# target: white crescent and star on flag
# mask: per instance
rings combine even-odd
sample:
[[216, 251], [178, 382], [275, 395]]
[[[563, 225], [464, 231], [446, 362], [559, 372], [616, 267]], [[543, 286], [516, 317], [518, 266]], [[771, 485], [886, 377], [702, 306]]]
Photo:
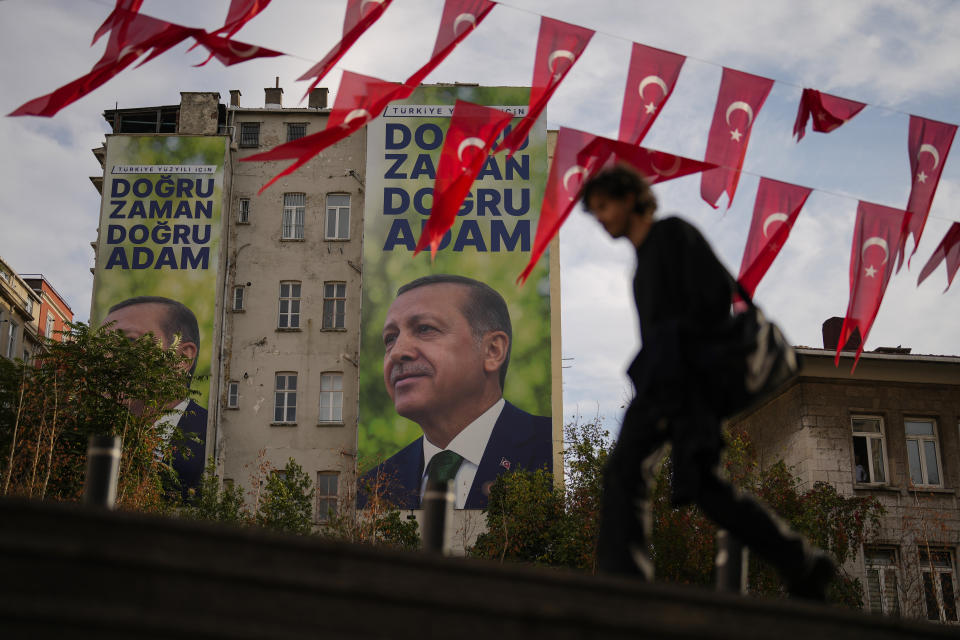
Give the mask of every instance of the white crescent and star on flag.
[[453, 32], [455, 36], [459, 36], [458, 29], [461, 23], [466, 23], [470, 25], [467, 30], [468, 31], [476, 28], [476, 16], [471, 13], [461, 13], [453, 20]]
[[[939, 152], [935, 146], [929, 143], [925, 143], [921, 145], [917, 155], [917, 162], [920, 163], [922, 154], [928, 153], [932, 156], [933, 160], [932, 170], [936, 170], [940, 162], [940, 157]], [[924, 184], [929, 176], [921, 169], [917, 174], [917, 181]]]
[[555, 70], [555, 62], [561, 58], [569, 60], [569, 64], [572, 66], [576, 60], [575, 54], [571, 51], [563, 49], [553, 50], [549, 56], [547, 62], [548, 70], [552, 73], [555, 80], [559, 79], [561, 72]]
[[463, 158], [463, 154], [466, 149], [470, 147], [475, 147], [482, 152], [485, 148], [486, 144], [484, 140], [478, 137], [468, 137], [459, 143], [457, 154], [458, 160], [462, 163], [464, 162]]
[[[642, 100], [646, 100], [644, 93], [645, 88], [652, 84], [660, 87], [662, 92], [661, 99], [666, 96], [669, 90], [665, 81], [659, 75], [649, 75], [640, 80], [638, 87], [638, 92]], [[650, 115], [656, 112], [657, 104], [652, 100], [644, 106], [646, 114]]]
[[573, 200], [576, 194], [576, 191], [571, 191], [569, 183], [570, 179], [576, 176], [580, 176], [581, 183], [587, 173], [587, 169], [579, 164], [575, 164], [564, 173], [562, 180], [563, 188], [567, 192], [569, 200]]
[[[734, 112], [739, 110], [744, 112], [747, 117], [746, 129], [750, 129], [754, 115], [752, 107], [747, 103], [743, 101], [733, 101], [727, 108], [725, 117], [727, 125], [731, 125], [730, 118]], [[730, 131], [731, 141], [740, 142], [743, 135], [743, 133], [736, 127]]]
[[788, 219], [788, 215], [782, 212], [777, 212], [771, 214], [764, 219], [762, 231], [765, 238], [769, 237], [768, 227], [772, 224], [777, 223], [785, 223]]
[[[872, 236], [863, 242], [861, 249], [861, 256], [865, 256], [868, 249], [873, 246], [877, 246], [883, 250], [884, 256], [880, 266], [882, 266], [888, 262], [889, 254], [889, 246], [886, 240], [877, 236]], [[866, 277], [875, 277], [878, 270], [872, 263], [868, 262], [868, 266], [864, 269]]]

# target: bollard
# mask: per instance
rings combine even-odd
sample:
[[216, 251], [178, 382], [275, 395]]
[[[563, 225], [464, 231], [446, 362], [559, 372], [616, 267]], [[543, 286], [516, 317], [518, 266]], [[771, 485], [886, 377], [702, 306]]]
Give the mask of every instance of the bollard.
[[422, 535], [423, 549], [428, 552], [446, 555], [449, 551], [449, 546], [447, 533], [449, 521], [449, 513], [452, 509], [455, 498], [452, 488], [453, 482], [439, 483], [428, 481], [422, 502], [423, 514]]
[[83, 503], [90, 506], [104, 507], [108, 509], [114, 509], [116, 498], [119, 465], [121, 454], [121, 440], [119, 436], [105, 435], [91, 435], [88, 441], [86, 476], [84, 486]]
[[717, 552], [715, 561], [716, 579], [716, 591], [745, 594], [747, 589], [748, 567], [748, 550], [726, 530], [719, 529], [716, 536]]

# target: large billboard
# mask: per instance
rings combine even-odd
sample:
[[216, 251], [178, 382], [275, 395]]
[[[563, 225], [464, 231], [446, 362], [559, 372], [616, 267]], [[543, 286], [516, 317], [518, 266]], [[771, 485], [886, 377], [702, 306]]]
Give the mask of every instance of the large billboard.
[[193, 358], [193, 387], [198, 395], [181, 400], [172, 419], [185, 435], [196, 435], [200, 442], [187, 443], [191, 456], [176, 455], [173, 465], [184, 489], [197, 486], [203, 469], [211, 385], [214, 378], [211, 374], [220, 257], [221, 223], [227, 138], [216, 136], [138, 136], [116, 135], [107, 137], [104, 182], [90, 323], [94, 326], [109, 322], [133, 338], [151, 332], [168, 346], [178, 334], [180, 352]]
[[[509, 159], [505, 153], [489, 156], [433, 262], [428, 251], [413, 258], [413, 251], [431, 208], [436, 168], [456, 99], [508, 110], [515, 115], [514, 126], [526, 112], [530, 89], [519, 87], [427, 86], [418, 88], [407, 101], [390, 104], [381, 117], [368, 124], [363, 253], [363, 279], [358, 456], [361, 504], [370, 492], [384, 493], [402, 508], [417, 508], [428, 475], [453, 478], [458, 508], [484, 508], [490, 485], [498, 473], [517, 468], [552, 468], [553, 455], [550, 286], [548, 260], [541, 260], [524, 287], [514, 283], [529, 259], [548, 169], [545, 122], [542, 118], [531, 131], [526, 145]], [[398, 289], [411, 283], [415, 286], [398, 295]]]

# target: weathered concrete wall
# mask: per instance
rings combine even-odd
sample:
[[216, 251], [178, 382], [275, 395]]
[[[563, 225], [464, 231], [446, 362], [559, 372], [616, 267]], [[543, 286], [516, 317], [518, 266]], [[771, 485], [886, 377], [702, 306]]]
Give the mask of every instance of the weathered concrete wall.
[[907, 622], [786, 600], [757, 600], [674, 585], [648, 584], [571, 572], [438, 557], [271, 534], [260, 530], [223, 528], [202, 523], [81, 509], [76, 505], [0, 501], [0, 600], [0, 630], [9, 638], [258, 638], [419, 639], [451, 635], [464, 639], [514, 638], [556, 640], [580, 638], [724, 638], [732, 640], [807, 640], [811, 638], [930, 639], [955, 637], [955, 627]]
[[218, 128], [219, 92], [181, 92], [181, 105], [178, 126], [178, 134], [193, 135], [217, 135]]
[[[257, 191], [288, 164], [283, 162], [243, 163], [238, 160], [286, 141], [287, 123], [307, 123], [307, 136], [325, 128], [328, 113], [313, 109], [233, 110], [237, 141], [241, 122], [260, 122], [260, 147], [234, 150], [229, 237], [228, 308], [233, 285], [245, 285], [245, 311], [226, 313], [224, 380], [239, 381], [239, 409], [223, 409], [218, 452], [223, 462], [223, 476], [248, 489], [263, 449], [263, 460], [280, 469], [292, 456], [315, 481], [317, 472], [340, 471], [341, 499], [348, 500], [354, 481], [354, 461], [356, 452], [359, 378], [357, 363], [359, 347], [362, 225], [365, 135], [362, 131], [324, 151], [291, 176], [284, 177], [259, 196]], [[296, 425], [273, 425], [275, 373], [296, 371], [298, 378]], [[334, 425], [318, 423], [321, 374], [325, 372], [343, 373], [343, 423]], [[332, 193], [351, 195], [350, 240], [325, 240], [326, 196]], [[346, 325], [344, 329], [322, 329], [324, 282], [346, 282]], [[278, 329], [278, 304], [281, 280], [301, 282], [300, 327], [294, 330]], [[304, 239], [281, 240], [284, 193], [305, 193]], [[236, 224], [240, 198], [250, 199], [249, 224]], [[226, 384], [220, 400], [226, 406]]]

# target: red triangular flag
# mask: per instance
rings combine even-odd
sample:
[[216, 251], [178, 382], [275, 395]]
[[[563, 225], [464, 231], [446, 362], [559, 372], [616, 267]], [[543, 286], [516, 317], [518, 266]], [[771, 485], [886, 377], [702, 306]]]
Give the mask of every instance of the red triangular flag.
[[960, 265], [960, 223], [954, 222], [951, 226], [927, 263], [922, 270], [918, 279], [918, 287], [939, 265], [946, 258], [948, 283], [945, 291], [949, 289]]
[[812, 115], [814, 131], [827, 133], [833, 131], [852, 118], [864, 108], [866, 104], [838, 97], [811, 89], [805, 88], [803, 90], [794, 127], [794, 133], [798, 142], [804, 137], [807, 124]]
[[116, 31], [121, 48], [125, 45], [126, 37], [122, 33], [126, 24], [131, 20], [133, 15], [137, 14], [142, 4], [142, 0], [116, 0], [115, 8], [108, 16], [95, 33], [91, 45], [95, 44], [99, 38], [108, 32]]
[[231, 2], [225, 22], [223, 26], [211, 33], [214, 35], [222, 35], [227, 38], [231, 38], [246, 24], [262, 11], [270, 4], [271, 0], [231, 0]]
[[[231, 2], [224, 25], [207, 35], [213, 37], [222, 36], [227, 42], [248, 22], [267, 7], [271, 0], [231, 0]], [[257, 57], [273, 57], [282, 53], [274, 52], [272, 56], [267, 54], [253, 55], [243, 55], [243, 52], [252, 50], [249, 45], [239, 46], [241, 43], [234, 43], [234, 47], [226, 44], [227, 52], [222, 51], [224, 47], [220, 47], [220, 55], [218, 55], [216, 47], [212, 47], [199, 40], [190, 50], [202, 43], [211, 52], [205, 61], [193, 66], [200, 67], [208, 63], [211, 58], [216, 57], [226, 66]], [[252, 47], [258, 52], [266, 52], [271, 50], [258, 47]], [[225, 59], [233, 59], [233, 62], [225, 62]]]
[[452, 52], [454, 48], [474, 30], [494, 7], [495, 3], [489, 0], [446, 0], [434, 49], [430, 60], [420, 69], [408, 78], [404, 84], [411, 87], [416, 87]]
[[591, 144], [600, 137], [579, 130], [561, 127], [558, 134], [546, 185], [530, 260], [516, 281], [524, 283], [551, 241], [567, 218], [578, 199], [582, 187], [586, 180], [602, 166], [611, 151]]
[[909, 217], [905, 211], [860, 201], [856, 219], [850, 266], [850, 297], [835, 356], [835, 365], [839, 364], [841, 350], [855, 329], [859, 329], [862, 339], [857, 351], [851, 373], [855, 368], [879, 309], [886, 287], [893, 272], [898, 250], [897, 244]]
[[800, 212], [812, 190], [808, 188], [764, 178], [760, 179], [752, 220], [743, 256], [738, 279], [745, 290], [752, 296], [761, 280], [785, 243]]
[[685, 56], [635, 43], [633, 45], [625, 92], [618, 139], [638, 145], [642, 140], [672, 93], [682, 66], [685, 60]]
[[429, 245], [433, 259], [445, 233], [451, 228], [471, 186], [487, 158], [495, 139], [512, 119], [512, 115], [494, 108], [457, 100], [444, 141], [437, 169], [433, 192], [433, 204], [429, 218], [423, 228], [421, 236], [415, 249], [414, 256]]
[[263, 186], [258, 193], [262, 193], [278, 179], [293, 172], [326, 148], [347, 137], [364, 126], [367, 122], [380, 115], [390, 101], [407, 97], [411, 92], [404, 85], [344, 71], [334, 105], [324, 130], [280, 145], [268, 151], [241, 158], [241, 162], [297, 159], [294, 163], [278, 174]]
[[138, 59], [146, 52], [151, 51], [142, 64], [159, 55], [200, 31], [117, 8], [113, 11], [113, 21], [105, 53], [89, 73], [57, 89], [52, 93], [33, 99], [22, 105], [8, 115], [12, 116], [33, 115], [49, 117], [104, 84]]
[[700, 172], [716, 169], [717, 165], [687, 158], [620, 141], [615, 141], [604, 138], [602, 143], [614, 154], [614, 161], [627, 163], [639, 172], [649, 184], [654, 184]]
[[210, 51], [210, 56], [203, 62], [195, 66], [202, 66], [211, 58], [216, 57], [225, 67], [257, 58], [267, 58], [285, 55], [284, 53], [253, 45], [246, 44], [226, 37], [216, 36], [211, 33], [202, 32], [194, 35], [197, 43]]
[[707, 162], [719, 165], [719, 168], [703, 173], [701, 183], [701, 197], [715, 209], [720, 197], [725, 191], [728, 195], [728, 208], [732, 203], [746, 152], [752, 127], [773, 85], [773, 80], [724, 68], [716, 106], [709, 134], [705, 157]]
[[344, 23], [342, 39], [328, 53], [325, 57], [296, 80], [301, 81], [310, 79], [310, 85], [304, 95], [304, 100], [331, 69], [346, 53], [365, 31], [377, 21], [389, 6], [393, 0], [348, 0]]
[[948, 155], [957, 129], [956, 125], [910, 116], [908, 144], [912, 182], [907, 209], [912, 214], [899, 244], [900, 254], [898, 270], [903, 266], [907, 236], [913, 234], [914, 246], [910, 258], [916, 253], [929, 211]]
[[528, 113], [521, 121], [504, 139], [496, 151], [508, 149], [511, 156], [522, 146], [532, 126], [543, 112], [550, 98], [578, 59], [594, 34], [591, 30], [542, 16], [537, 45]]

